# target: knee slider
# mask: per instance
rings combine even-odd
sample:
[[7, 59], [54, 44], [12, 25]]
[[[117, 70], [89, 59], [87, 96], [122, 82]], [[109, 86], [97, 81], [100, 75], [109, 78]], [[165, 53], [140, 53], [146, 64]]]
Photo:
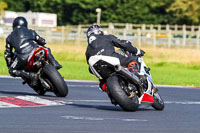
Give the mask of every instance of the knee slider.
[[139, 70], [139, 64], [136, 62], [130, 62], [128, 65], [128, 70], [131, 72], [138, 72]]

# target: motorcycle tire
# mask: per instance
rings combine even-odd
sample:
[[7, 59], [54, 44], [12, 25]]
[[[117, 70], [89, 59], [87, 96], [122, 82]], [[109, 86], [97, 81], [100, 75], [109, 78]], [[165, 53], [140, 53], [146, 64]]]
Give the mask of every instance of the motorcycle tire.
[[136, 94], [131, 98], [129, 98], [127, 94], [125, 92], [120, 84], [121, 80], [125, 80], [124, 81], [126, 80], [122, 78], [117, 75], [112, 75], [114, 76], [109, 77], [107, 81], [107, 86], [109, 93], [111, 96], [122, 109], [126, 111], [136, 111], [139, 105], [138, 98]]
[[48, 65], [44, 66], [44, 67], [42, 71], [42, 76], [44, 79], [45, 81], [45, 78], [52, 83], [50, 85], [53, 91], [57, 97], [66, 97], [68, 93], [68, 89], [67, 85], [64, 80], [63, 78], [57, 70], [56, 68], [51, 65]]
[[156, 94], [155, 92], [153, 97], [154, 99], [154, 103], [152, 105], [153, 108], [157, 110], [163, 110], [164, 108], [164, 102], [162, 98], [161, 97], [157, 91]]

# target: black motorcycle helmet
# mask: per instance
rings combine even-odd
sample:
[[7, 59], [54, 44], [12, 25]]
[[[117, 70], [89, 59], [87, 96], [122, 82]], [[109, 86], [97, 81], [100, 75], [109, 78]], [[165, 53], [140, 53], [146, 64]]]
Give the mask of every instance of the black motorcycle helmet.
[[13, 27], [12, 25], [13, 29], [13, 31], [15, 27], [19, 26], [23, 26], [27, 28], [28, 24], [27, 20], [23, 17], [19, 17], [15, 18], [13, 22]]
[[88, 38], [91, 34], [101, 35], [104, 35], [103, 29], [98, 25], [91, 25], [88, 29], [86, 34]]

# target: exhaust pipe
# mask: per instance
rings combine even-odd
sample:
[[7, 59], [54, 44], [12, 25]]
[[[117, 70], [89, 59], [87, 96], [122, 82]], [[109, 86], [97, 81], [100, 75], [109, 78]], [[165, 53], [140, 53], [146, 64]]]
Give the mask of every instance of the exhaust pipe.
[[132, 73], [128, 71], [123, 67], [119, 65], [116, 65], [115, 67], [115, 71], [130, 79], [131, 81], [138, 85], [140, 81], [138, 77]]
[[117, 65], [113, 68], [115, 68], [115, 71], [124, 76], [131, 80], [133, 83], [139, 86], [140, 93], [143, 94], [143, 89], [142, 84], [139, 78], [134, 74], [128, 71], [123, 67], [121, 65]]

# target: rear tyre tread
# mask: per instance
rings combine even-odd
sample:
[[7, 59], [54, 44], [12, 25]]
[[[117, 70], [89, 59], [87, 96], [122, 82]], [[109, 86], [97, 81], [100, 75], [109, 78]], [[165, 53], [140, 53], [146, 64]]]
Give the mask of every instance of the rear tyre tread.
[[56, 68], [51, 65], [47, 65], [43, 68], [43, 72], [47, 77], [45, 78], [48, 78], [51, 82], [53, 85], [55, 90], [54, 91], [55, 95], [58, 97], [63, 97], [67, 96], [68, 92], [68, 88], [67, 85], [64, 80], [60, 74], [56, 69]]

